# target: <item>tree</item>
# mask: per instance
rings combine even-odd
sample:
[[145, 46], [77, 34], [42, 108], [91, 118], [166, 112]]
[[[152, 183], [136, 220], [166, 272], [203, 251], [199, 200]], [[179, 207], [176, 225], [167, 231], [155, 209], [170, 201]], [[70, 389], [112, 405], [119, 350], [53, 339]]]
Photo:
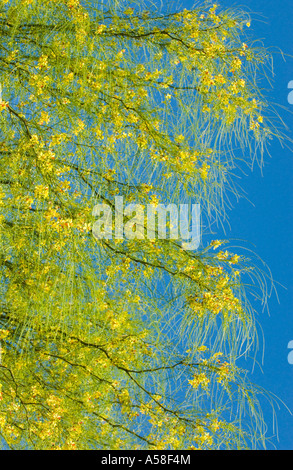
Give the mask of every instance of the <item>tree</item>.
[[263, 392], [249, 381], [247, 371], [238, 367], [237, 359], [258, 344], [254, 312], [247, 298], [247, 278], [265, 287], [265, 276], [242, 257], [218, 247], [225, 242], [216, 240], [195, 250], [185, 249], [181, 239], [147, 237], [147, 226], [137, 228], [137, 206], [130, 208], [122, 222], [128, 223], [130, 237], [94, 237], [95, 206], [101, 203], [115, 211], [115, 197], [122, 197], [125, 204], [155, 207], [159, 204], [200, 204], [204, 223], [224, 222], [229, 192], [238, 193], [233, 174], [244, 163], [252, 165], [257, 155], [261, 164], [266, 142], [276, 131], [271, 129], [265, 101], [257, 83], [270, 57], [265, 50], [243, 42], [251, 19], [244, 13], [206, 4], [190, 10], [163, 11], [150, 4], [117, 1], [91, 2], [72, 0], [2, 0], [0, 20], [0, 81], [2, 86], [0, 151], [1, 155], [1, 330], [2, 356], [0, 368], [1, 396], [0, 420], [2, 441], [12, 449], [130, 449], [257, 448], [266, 444], [260, 396]]

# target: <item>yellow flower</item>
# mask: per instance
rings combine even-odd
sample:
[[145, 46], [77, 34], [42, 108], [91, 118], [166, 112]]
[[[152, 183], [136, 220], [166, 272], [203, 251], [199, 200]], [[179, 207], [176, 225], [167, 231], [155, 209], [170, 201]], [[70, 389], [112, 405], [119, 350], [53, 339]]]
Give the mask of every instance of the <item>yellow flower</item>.
[[50, 120], [50, 117], [48, 113], [46, 112], [42, 112], [41, 115], [41, 117], [39, 121], [38, 122], [39, 125], [48, 124]]
[[159, 200], [157, 196], [156, 195], [152, 195], [151, 198], [151, 199], [150, 203], [155, 206], [157, 206], [159, 204]]
[[41, 185], [37, 185], [35, 188], [35, 192], [34, 190], [35, 196], [37, 198], [41, 198], [45, 199], [48, 198], [49, 194], [49, 190], [48, 186]]
[[205, 180], [207, 179], [208, 175], [208, 170], [210, 169], [210, 165], [207, 165], [205, 162], [200, 170], [200, 174], [202, 179]]
[[233, 372], [232, 374], [231, 366], [229, 363], [225, 362], [219, 367], [218, 373], [217, 382], [220, 383], [226, 382], [229, 378], [232, 378]]
[[4, 329], [0, 329], [0, 339], [4, 339], [9, 335], [9, 331]]
[[220, 83], [222, 84], [226, 83], [226, 79], [223, 77], [224, 76], [220, 74], [214, 77], [216, 78], [214, 79], [216, 83]]
[[215, 432], [219, 429], [220, 429], [221, 424], [222, 423], [217, 420], [219, 419], [214, 419], [211, 425], [211, 429], [214, 433]]
[[100, 34], [107, 28], [106, 25], [102, 24], [100, 24], [96, 31], [98, 35], [99, 34]]
[[94, 130], [96, 135], [96, 137], [98, 140], [102, 140], [104, 138], [102, 130], [98, 127], [97, 126]]
[[67, 2], [69, 8], [75, 8], [79, 6], [80, 4], [79, 0], [69, 0], [68, 3]]
[[134, 9], [133, 8], [129, 8], [125, 10], [124, 13], [126, 15], [133, 15], [134, 11]]
[[218, 248], [218, 247], [224, 243], [223, 241], [219, 240], [213, 240], [211, 243], [211, 245], [213, 248], [214, 249]]
[[199, 347], [198, 350], [198, 351], [203, 352], [205, 352], [209, 349], [204, 345], [203, 345]]
[[228, 258], [229, 256], [229, 255], [228, 251], [225, 252], [221, 251], [216, 255], [219, 260], [224, 260]]
[[231, 85], [230, 88], [233, 94], [237, 94], [239, 90], [238, 89], [238, 84], [235, 80]]
[[259, 122], [256, 122], [252, 120], [250, 124], [250, 129], [253, 130], [259, 128], [260, 126]]
[[237, 57], [232, 61], [232, 69], [235, 70], [239, 70], [241, 68], [242, 64], [241, 60]]
[[230, 264], [234, 264], [238, 263], [238, 262], [240, 258], [238, 255], [234, 255], [229, 261]]
[[203, 373], [199, 373], [201, 374], [195, 374], [193, 379], [188, 381], [192, 386], [192, 387], [196, 389], [197, 388], [201, 385], [205, 390], [207, 389], [210, 382], [210, 379]]
[[182, 135], [178, 135], [175, 139], [176, 142], [178, 143], [182, 143], [185, 139], [184, 135], [180, 134]]
[[9, 103], [1, 100], [0, 101], [0, 111], [1, 111], [7, 108], [8, 104]]
[[48, 57], [46, 56], [41, 56], [39, 60], [37, 68], [39, 69], [46, 68], [47, 68], [48, 64]]
[[85, 125], [85, 123], [80, 119], [78, 119], [77, 122], [77, 127], [73, 130], [73, 134], [76, 135], [78, 135], [83, 129], [84, 131]]

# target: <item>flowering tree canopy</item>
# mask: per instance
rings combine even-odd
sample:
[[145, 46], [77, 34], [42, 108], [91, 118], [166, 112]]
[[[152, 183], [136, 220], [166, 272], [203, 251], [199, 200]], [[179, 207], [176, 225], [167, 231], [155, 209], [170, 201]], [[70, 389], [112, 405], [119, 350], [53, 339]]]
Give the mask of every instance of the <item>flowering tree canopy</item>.
[[270, 58], [264, 49], [255, 47], [247, 34], [251, 19], [244, 13], [206, 4], [190, 10], [158, 10], [151, 2], [55, 0], [0, 0], [0, 80], [2, 92], [0, 106], [0, 220], [1, 300], [0, 323], [1, 356], [0, 373], [0, 427], [3, 445], [13, 449], [227, 449], [258, 448], [265, 445], [265, 428], [258, 388], [249, 382], [246, 371], [238, 367], [237, 358], [253, 350], [257, 339], [254, 312], [247, 298], [245, 275], [265, 290], [265, 279], [240, 256], [221, 246], [225, 243], [217, 240], [189, 251], [177, 240], [144, 237], [145, 225], [138, 234], [135, 218], [126, 217], [134, 236], [99, 238], [93, 237], [93, 207], [98, 203], [114, 208], [115, 197], [122, 196], [125, 202], [144, 205], [200, 203], [204, 223], [223, 222], [229, 202], [228, 193], [238, 194], [233, 174], [244, 164], [261, 163], [266, 142], [276, 132], [270, 125], [269, 112], [257, 84]]

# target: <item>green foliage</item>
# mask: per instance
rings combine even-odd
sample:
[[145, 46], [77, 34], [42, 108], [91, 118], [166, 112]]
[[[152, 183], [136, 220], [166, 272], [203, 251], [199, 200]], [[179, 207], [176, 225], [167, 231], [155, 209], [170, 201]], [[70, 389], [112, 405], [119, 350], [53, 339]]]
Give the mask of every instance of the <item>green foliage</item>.
[[[243, 279], [252, 272], [247, 260], [227, 251], [215, 251], [222, 244], [216, 241], [194, 252], [183, 250], [179, 242], [168, 240], [96, 240], [92, 235], [93, 208], [98, 201], [113, 205], [115, 196], [122, 195], [125, 201], [143, 204], [199, 202], [206, 220], [224, 221], [228, 200], [226, 191], [236, 192], [232, 174], [244, 161], [251, 166], [257, 155], [261, 162], [265, 144], [272, 132], [257, 82], [268, 59], [267, 52], [244, 43], [250, 17], [241, 12], [227, 11], [208, 5], [191, 10], [163, 12], [151, 4], [120, 2], [80, 2], [76, 0], [2, 0], [0, 12], [0, 81], [2, 86], [0, 146], [0, 227], [1, 293], [0, 338], [2, 343], [0, 421], [2, 440], [14, 449], [128, 449], [257, 448], [265, 445], [265, 429], [259, 397], [263, 393], [248, 381], [247, 372], [237, 367], [237, 358], [252, 351], [258, 341], [254, 313], [248, 301]], [[265, 290], [265, 278], [255, 270], [255, 280]]]

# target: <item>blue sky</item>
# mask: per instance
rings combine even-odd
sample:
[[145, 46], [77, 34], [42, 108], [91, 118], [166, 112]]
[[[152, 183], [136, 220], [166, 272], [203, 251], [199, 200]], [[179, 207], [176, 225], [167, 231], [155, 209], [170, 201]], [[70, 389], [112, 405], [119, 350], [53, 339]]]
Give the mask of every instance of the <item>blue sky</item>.
[[[242, 185], [253, 205], [243, 199], [230, 214], [231, 229], [228, 233], [230, 238], [239, 238], [247, 240], [255, 246], [254, 250], [269, 266], [275, 280], [287, 288], [278, 287], [279, 302], [274, 294], [269, 301], [270, 315], [260, 313], [259, 318], [264, 333], [265, 347], [263, 373], [257, 370], [253, 376], [256, 382], [269, 390], [283, 400], [293, 413], [293, 364], [288, 363], [288, 344], [293, 338], [293, 239], [292, 235], [293, 195], [292, 189], [293, 177], [293, 151], [283, 148], [275, 141], [270, 148], [271, 157], [267, 157], [262, 176], [258, 168], [243, 181]], [[255, 36], [261, 38], [266, 46], [274, 46], [292, 57], [286, 57], [286, 62], [277, 51], [274, 55], [275, 69], [275, 77], [272, 90], [268, 95], [272, 103], [281, 106], [277, 108], [290, 130], [288, 134], [292, 139], [293, 121], [293, 105], [288, 103], [288, 83], [293, 79], [293, 5], [292, 0], [247, 0], [241, 3], [254, 12], [260, 12], [264, 18], [260, 21], [252, 21], [252, 31]], [[293, 418], [283, 406], [278, 412], [279, 440], [278, 449], [293, 449]], [[223, 5], [231, 5], [235, 2], [222, 0]], [[293, 150], [292, 143], [289, 147]]]
[[[274, 293], [269, 301], [270, 313], [259, 311], [257, 318], [262, 328], [265, 340], [264, 361], [261, 367], [256, 367], [252, 375], [252, 380], [280, 398], [293, 411], [293, 365], [288, 362], [288, 343], [293, 340], [293, 239], [292, 235], [293, 225], [292, 218], [293, 195], [292, 191], [293, 175], [293, 153], [290, 149], [282, 148], [277, 141], [270, 144], [270, 154], [265, 157], [266, 163], [262, 172], [256, 165], [253, 173], [248, 172], [240, 183], [247, 194], [247, 198], [234, 203], [234, 207], [229, 216], [230, 228], [226, 225], [226, 235], [219, 229], [216, 238], [224, 238], [245, 240], [241, 243], [255, 251], [268, 265], [272, 272], [274, 280], [283, 286], [277, 286], [278, 298]], [[293, 121], [293, 104], [288, 103], [288, 84], [293, 78], [293, 0], [252, 0], [238, 1], [222, 0], [218, 2], [224, 7], [241, 6], [251, 12], [252, 20], [250, 33], [257, 39], [262, 39], [264, 44], [274, 53], [274, 69], [275, 75], [272, 89], [268, 89], [266, 93], [269, 100], [274, 105], [289, 128], [288, 134], [292, 139]], [[285, 450], [293, 450], [293, 417], [283, 405], [277, 411], [279, 440], [276, 449]], [[268, 409], [266, 414], [269, 427], [268, 435], [272, 433], [272, 417]], [[194, 2], [180, 1], [183, 7], [190, 8]], [[279, 51], [292, 56], [283, 58]], [[293, 144], [288, 145], [293, 149]]]

